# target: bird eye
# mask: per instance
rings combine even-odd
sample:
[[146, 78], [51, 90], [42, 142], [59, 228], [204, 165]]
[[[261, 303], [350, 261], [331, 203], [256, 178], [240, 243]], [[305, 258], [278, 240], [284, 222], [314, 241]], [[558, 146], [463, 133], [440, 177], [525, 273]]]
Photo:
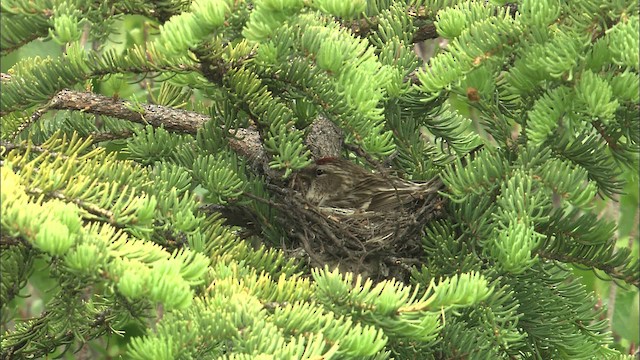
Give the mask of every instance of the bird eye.
[[318, 168], [317, 170], [316, 168], [316, 175], [319, 176], [323, 175], [326, 172], [322, 169]]

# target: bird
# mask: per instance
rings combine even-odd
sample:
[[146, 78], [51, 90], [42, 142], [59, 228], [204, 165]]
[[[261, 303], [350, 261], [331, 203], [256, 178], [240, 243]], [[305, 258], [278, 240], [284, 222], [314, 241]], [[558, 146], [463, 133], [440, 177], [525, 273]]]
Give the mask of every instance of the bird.
[[427, 199], [429, 194], [436, 194], [442, 188], [442, 183], [438, 177], [426, 182], [416, 182], [403, 179], [392, 175], [373, 172], [348, 160], [334, 157], [319, 158], [311, 165], [303, 169], [297, 176], [297, 180], [307, 202], [318, 207], [329, 208], [348, 209], [365, 212], [380, 212], [409, 211], [419, 203]]
[[408, 279], [412, 264], [416, 263], [422, 251], [421, 236], [427, 223], [443, 216], [444, 197], [439, 193], [445, 188], [439, 177], [423, 182], [406, 180], [383, 171], [375, 172], [346, 159], [335, 157], [323, 157], [295, 173], [289, 186], [293, 191], [284, 192], [281, 214], [289, 229], [289, 233], [300, 242], [301, 247], [313, 266], [338, 265], [341, 270], [352, 272], [377, 279], [395, 278], [404, 281]]

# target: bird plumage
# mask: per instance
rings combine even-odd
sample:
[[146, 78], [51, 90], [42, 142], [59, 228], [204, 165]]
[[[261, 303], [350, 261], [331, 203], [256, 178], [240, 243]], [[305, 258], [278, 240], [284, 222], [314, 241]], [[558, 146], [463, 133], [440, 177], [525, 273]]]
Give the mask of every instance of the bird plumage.
[[421, 200], [424, 194], [437, 191], [440, 183], [438, 179], [427, 182], [413, 182], [391, 175], [375, 173], [346, 160], [334, 158], [324, 158], [319, 160], [314, 164], [301, 172], [299, 176], [303, 179], [307, 187], [305, 195], [307, 201], [317, 206], [378, 212], [383, 211], [407, 210], [411, 203]]

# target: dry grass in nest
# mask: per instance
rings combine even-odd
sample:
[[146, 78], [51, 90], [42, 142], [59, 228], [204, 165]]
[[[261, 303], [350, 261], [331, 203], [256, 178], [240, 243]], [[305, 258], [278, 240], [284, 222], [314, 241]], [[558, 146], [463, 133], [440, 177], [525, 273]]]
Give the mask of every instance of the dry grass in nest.
[[421, 240], [421, 234], [426, 223], [441, 215], [444, 200], [436, 191], [426, 194], [420, 199], [402, 209], [385, 212], [361, 211], [357, 210], [325, 207], [317, 207], [309, 203], [297, 192], [291, 189], [279, 189], [274, 189], [280, 196], [274, 205], [280, 210], [280, 223], [287, 228], [292, 238], [297, 241], [298, 249], [291, 249], [296, 253], [305, 252], [311, 266], [320, 267], [327, 265], [331, 268], [337, 267], [341, 270], [368, 277], [375, 281], [393, 278], [407, 282], [412, 266], [422, 263], [423, 255]]

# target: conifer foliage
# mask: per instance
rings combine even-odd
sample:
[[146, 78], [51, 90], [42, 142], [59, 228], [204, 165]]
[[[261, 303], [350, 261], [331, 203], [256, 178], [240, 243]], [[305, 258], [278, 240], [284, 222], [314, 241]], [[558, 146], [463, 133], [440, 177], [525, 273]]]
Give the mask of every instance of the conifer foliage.
[[[640, 127], [638, 9], [636, 1], [557, 0], [487, 1], [423, 0], [199, 0], [37, 1], [9, 0], [1, 2], [0, 55], [11, 66], [2, 73], [0, 102], [2, 195], [0, 256], [1, 354], [3, 359], [61, 356], [88, 358], [119, 356], [136, 359], [630, 359], [629, 350], [615, 343], [602, 302], [575, 277], [573, 268], [587, 269], [623, 287], [638, 289], [640, 266], [630, 247], [617, 246], [617, 219], [601, 215], [599, 203], [617, 201], [637, 185]], [[319, 155], [316, 149], [332, 141], [338, 143], [338, 156], [371, 169], [417, 181], [441, 178], [442, 214], [426, 223], [417, 240], [422, 249], [416, 262], [397, 260], [411, 277], [403, 280], [342, 271], [336, 262], [317, 267], [286, 219], [291, 217], [278, 198], [295, 191], [290, 180]], [[334, 125], [337, 135], [319, 141], [309, 134], [320, 119]], [[313, 245], [336, 246], [342, 239], [319, 239]], [[415, 49], [427, 41], [430, 54], [420, 57]]]

